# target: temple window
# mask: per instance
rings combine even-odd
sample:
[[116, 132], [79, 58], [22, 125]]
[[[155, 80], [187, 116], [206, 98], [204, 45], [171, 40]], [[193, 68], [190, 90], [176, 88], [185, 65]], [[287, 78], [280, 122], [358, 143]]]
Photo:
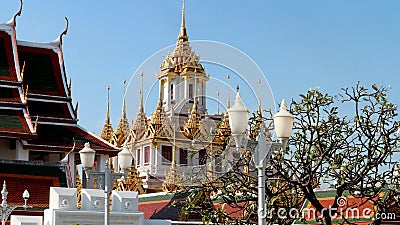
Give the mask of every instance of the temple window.
[[170, 96], [172, 101], [174, 98], [174, 86], [172, 83], [170, 86], [170, 91], [171, 95]]
[[189, 84], [189, 99], [193, 98], [193, 84]]
[[137, 163], [135, 164], [140, 165], [141, 156], [141, 152], [139, 147], [137, 150]]
[[184, 165], [188, 164], [188, 151], [185, 149], [180, 149], [180, 164]]
[[201, 149], [199, 152], [199, 165], [205, 165], [206, 163], [206, 159], [207, 161], [206, 156], [206, 149]]
[[172, 146], [164, 146], [163, 144], [162, 149], [162, 162], [167, 163], [171, 163], [172, 159]]
[[145, 148], [144, 146], [144, 164], [147, 165], [149, 164], [150, 160], [150, 146], [146, 146]]

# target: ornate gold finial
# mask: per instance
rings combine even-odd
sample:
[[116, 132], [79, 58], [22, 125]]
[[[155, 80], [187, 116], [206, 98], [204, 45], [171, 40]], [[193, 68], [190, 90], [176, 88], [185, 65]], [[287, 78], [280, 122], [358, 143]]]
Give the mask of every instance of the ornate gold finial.
[[200, 126], [201, 116], [198, 110], [198, 104], [196, 98], [198, 97], [195, 97], [195, 98], [192, 110], [191, 110], [188, 121], [185, 123], [183, 133], [187, 138], [191, 139], [195, 139], [198, 134], [198, 133]]
[[227, 75], [228, 83], [228, 94], [227, 109], [231, 108], [230, 107], [230, 74]]
[[28, 97], [29, 85], [27, 85], [25, 90], [24, 101], [27, 102], [28, 101]]
[[117, 146], [118, 147], [122, 147], [126, 139], [129, 135], [130, 130], [129, 126], [129, 122], [126, 115], [126, 80], [123, 81], [124, 87], [124, 94], [122, 110], [122, 114], [117, 127], [115, 131], [114, 132], [114, 137], [113, 144]]
[[178, 38], [183, 40], [186, 41], [188, 40], [188, 38], [185, 25], [185, 4], [184, 0], [182, 0], [182, 13], [181, 24], [179, 36]]
[[141, 77], [141, 89], [139, 90], [140, 102], [139, 108], [136, 119], [133, 125], [133, 130], [135, 133], [137, 139], [140, 139], [145, 133], [147, 125], [147, 120], [146, 115], [144, 111], [143, 100], [143, 91], [142, 93], [143, 87], [143, 80], [144, 74], [142, 71], [140, 75]]
[[[110, 115], [110, 85], [108, 85], [107, 88], [108, 95], [107, 98], [107, 105], [106, 120], [106, 124], [111, 124]], [[112, 130], [112, 127], [111, 128]]]
[[141, 81], [140, 96], [140, 102], [139, 111], [144, 112], [143, 101], [143, 81], [144, 73], [142, 70], [140, 77], [141, 75]]
[[125, 78], [123, 82], [124, 86], [124, 94], [123, 103], [123, 107], [122, 112], [123, 110], [123, 116], [126, 117], [126, 80]]
[[110, 87], [108, 84], [107, 89], [108, 93], [107, 100], [107, 105], [106, 120], [103, 126], [103, 127], [100, 137], [101, 135], [101, 138], [109, 142], [111, 142], [113, 137], [113, 133], [114, 131], [112, 127], [110, 116]]
[[62, 37], [67, 34], [69, 26], [69, 21], [67, 17], [65, 17], [66, 22], [66, 26], [65, 30], [61, 33], [59, 37], [60, 43], [62, 46]]
[[23, 64], [20, 75], [22, 80], [24, 79], [24, 72], [26, 63], [24, 60]]
[[38, 120], [38, 116], [37, 114], [34, 128], [34, 133], [37, 133]]

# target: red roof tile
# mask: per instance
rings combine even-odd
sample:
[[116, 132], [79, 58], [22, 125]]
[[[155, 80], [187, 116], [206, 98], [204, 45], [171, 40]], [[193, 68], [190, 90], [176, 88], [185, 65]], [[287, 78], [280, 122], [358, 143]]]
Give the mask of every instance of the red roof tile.
[[16, 138], [20, 137], [31, 138], [35, 138], [36, 136], [35, 134], [31, 133], [31, 131], [27, 123], [28, 123], [24, 116], [24, 113], [22, 109], [8, 109], [0, 108], [0, 137], [9, 137]]

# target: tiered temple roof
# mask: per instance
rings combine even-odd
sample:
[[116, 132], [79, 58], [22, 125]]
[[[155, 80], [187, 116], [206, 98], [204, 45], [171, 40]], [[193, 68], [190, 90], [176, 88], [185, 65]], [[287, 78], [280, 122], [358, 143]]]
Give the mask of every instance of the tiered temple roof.
[[19, 60], [17, 54], [17, 44], [15, 33], [15, 22], [16, 16], [20, 14], [21, 10], [19, 11], [10, 22], [4, 24], [0, 24], [0, 137], [7, 138], [36, 138], [34, 127], [32, 124], [31, 117], [28, 110], [25, 95], [25, 90], [23, 87], [23, 78], [20, 69]]
[[72, 106], [71, 87], [71, 82], [68, 85], [62, 49], [62, 39], [68, 29], [68, 19], [66, 28], [55, 41], [48, 43], [41, 43], [21, 41], [16, 40], [16, 16], [21, 14], [21, 8], [11, 21], [0, 25], [0, 138], [22, 138], [23, 149], [30, 150], [65, 152], [72, 148], [75, 139], [77, 148], [83, 148], [83, 144], [88, 141], [94, 149], [105, 154], [116, 155], [118, 150], [116, 147], [106, 142], [82, 128], [77, 123], [78, 119], [77, 115], [78, 105]]

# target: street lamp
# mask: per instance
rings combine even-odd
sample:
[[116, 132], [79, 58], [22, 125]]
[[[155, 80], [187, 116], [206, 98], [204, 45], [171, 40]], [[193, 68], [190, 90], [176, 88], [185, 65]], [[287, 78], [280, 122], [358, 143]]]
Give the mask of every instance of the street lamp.
[[8, 192], [6, 186], [6, 181], [4, 181], [3, 186], [3, 188], [1, 192], [2, 198], [2, 202], [0, 208], [0, 216], [2, 223], [2, 225], [5, 225], [7, 220], [9, 216], [15, 208], [19, 207], [23, 207], [26, 211], [27, 208], [32, 208], [32, 206], [28, 206], [27, 203], [27, 202], [29, 198], [29, 192], [26, 190], [24, 191], [22, 196], [24, 200], [25, 204], [21, 206], [13, 205], [9, 205], [7, 202], [7, 198]]
[[104, 218], [105, 220], [104, 225], [110, 225], [110, 219], [109, 217], [110, 213], [110, 201], [109, 197], [110, 193], [110, 188], [117, 179], [122, 176], [126, 177], [127, 174], [132, 164], [133, 157], [130, 151], [125, 144], [123, 148], [118, 154], [118, 162], [120, 170], [124, 173], [111, 173], [108, 163], [108, 159], [105, 165], [104, 172], [92, 172], [94, 164], [95, 150], [91, 149], [89, 143], [85, 143], [84, 147], [80, 152], [79, 150], [81, 162], [86, 175], [87, 181], [88, 183], [90, 175], [94, 177], [99, 181], [105, 181], [103, 182], [99, 182], [104, 184], [104, 188], [105, 198], [105, 214]]
[[[287, 111], [286, 102], [283, 100], [281, 104], [280, 111], [275, 115], [273, 117], [276, 135], [281, 141], [280, 143], [276, 142], [267, 142], [261, 126], [259, 135], [256, 142], [258, 147], [249, 149], [253, 152], [252, 153], [256, 168], [258, 169], [258, 225], [266, 225], [265, 196], [265, 170], [268, 162], [269, 162], [272, 152], [280, 148], [284, 148], [292, 131], [293, 127], [294, 116]], [[237, 94], [235, 104], [232, 108], [235, 110], [228, 110], [229, 115], [229, 119], [232, 135], [235, 139], [237, 149], [240, 147], [240, 137], [245, 133], [248, 121], [248, 112], [244, 107], [238, 92]]]
[[245, 135], [246, 130], [248, 122], [248, 111], [244, 106], [239, 92], [237, 92], [235, 102], [233, 106], [229, 109], [228, 110], [229, 119], [229, 123], [231, 131], [231, 134], [234, 138], [237, 150], [239, 151], [241, 144], [242, 137]]

